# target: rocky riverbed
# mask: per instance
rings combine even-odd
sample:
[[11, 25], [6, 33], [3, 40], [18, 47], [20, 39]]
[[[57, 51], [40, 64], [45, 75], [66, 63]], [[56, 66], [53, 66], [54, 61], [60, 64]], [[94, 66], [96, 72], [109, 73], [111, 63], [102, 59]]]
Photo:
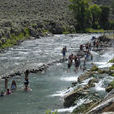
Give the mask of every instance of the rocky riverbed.
[[[88, 71], [87, 71], [83, 74], [82, 74], [78, 77], [77, 81], [72, 83], [72, 86], [73, 90], [68, 93], [67, 94], [64, 98], [64, 105], [65, 107], [69, 107], [74, 106], [75, 110], [74, 108], [73, 114], [82, 113], [96, 113], [109, 112], [113, 112], [114, 107], [113, 103], [114, 104], [113, 83], [114, 77], [113, 79], [114, 71], [113, 67], [114, 63], [113, 58], [112, 58], [111, 62], [107, 61], [106, 65], [100, 66], [97, 64], [95, 64], [99, 62], [92, 63], [92, 65], [87, 64], [89, 65]], [[113, 46], [114, 40], [109, 40], [107, 37], [105, 41], [101, 38], [101, 42], [103, 42], [103, 45], [102, 48], [98, 49], [93, 49], [94, 52], [96, 52], [101, 56], [107, 50], [109, 51], [111, 47], [112, 53], [113, 51]], [[86, 99], [83, 103], [78, 106], [77, 107], [79, 99]], [[94, 90], [99, 88], [101, 91], [101, 92], [98, 90]], [[86, 84], [83, 83], [86, 81]], [[108, 43], [104, 43], [106, 41]], [[114, 57], [114, 54], [113, 56], [111, 57]], [[105, 81], [108, 80], [110, 81]], [[108, 92], [105, 92], [106, 91]], [[108, 93], [109, 92], [111, 93]]]

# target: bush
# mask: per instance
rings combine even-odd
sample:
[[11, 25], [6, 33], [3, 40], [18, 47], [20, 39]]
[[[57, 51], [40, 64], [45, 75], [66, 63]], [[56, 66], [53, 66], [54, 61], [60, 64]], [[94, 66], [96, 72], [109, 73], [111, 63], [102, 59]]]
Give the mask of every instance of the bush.
[[96, 29], [88, 28], [84, 31], [86, 32], [93, 33], [100, 33], [98, 32], [102, 33], [105, 31], [102, 29]]
[[1, 45], [1, 48], [7, 48], [17, 44], [19, 42], [17, 41], [23, 40], [29, 37], [30, 36], [29, 31], [29, 30], [30, 29], [26, 28], [25, 27], [24, 32], [25, 33], [21, 32], [17, 35], [13, 34], [14, 33], [10, 34], [10, 38], [9, 39], [5, 39], [7, 40]]
[[110, 84], [114, 89], [114, 79]]
[[109, 61], [110, 63], [114, 63], [114, 58]]
[[99, 70], [97, 66], [95, 64], [91, 69], [91, 71], [98, 71]]
[[114, 70], [114, 65], [113, 65], [108, 69], [113, 70]]
[[109, 23], [110, 27], [109, 25], [109, 29], [114, 30], [114, 20], [110, 20]]

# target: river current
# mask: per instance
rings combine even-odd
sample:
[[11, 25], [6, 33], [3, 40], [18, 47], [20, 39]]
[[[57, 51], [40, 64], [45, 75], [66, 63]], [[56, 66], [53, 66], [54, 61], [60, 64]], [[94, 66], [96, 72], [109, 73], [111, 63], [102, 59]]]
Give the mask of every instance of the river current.
[[[24, 74], [22, 74], [22, 77], [17, 76], [10, 79], [9, 80], [9, 87], [10, 89], [11, 82], [14, 78], [16, 80], [17, 84], [17, 91], [10, 95], [2, 98], [0, 98], [0, 114], [44, 114], [48, 110], [57, 110], [61, 113], [65, 112], [65, 114], [70, 113], [74, 107], [68, 108], [69, 109], [64, 109], [63, 105], [63, 101], [64, 93], [68, 91], [67, 88], [72, 85], [70, 84], [73, 82], [77, 80], [77, 78], [81, 72], [75, 73], [72, 69], [72, 71], [68, 73], [67, 70], [67, 64], [66, 62], [64, 63], [58, 63], [51, 66], [50, 66], [46, 72], [44, 72], [33, 74], [31, 73], [29, 76], [30, 84], [30, 88], [32, 88], [32, 91], [28, 92], [24, 92], [23, 90]], [[18, 71], [23, 71], [26, 69], [37, 68], [37, 67], [55, 60], [62, 58], [61, 50], [63, 46], [67, 46], [68, 52], [67, 51], [67, 56], [73, 52], [77, 51], [79, 49], [79, 45], [87, 42], [94, 36], [98, 37], [101, 34], [76, 34], [72, 35], [55, 35], [52, 37], [44, 37], [40, 39], [33, 40], [29, 40], [25, 41], [18, 46], [15, 46], [3, 53], [0, 53], [0, 75], [1, 77], [10, 73]], [[0, 79], [0, 90], [4, 90], [4, 80]], [[97, 53], [94, 53], [96, 57], [93, 62], [97, 62], [101, 59], [97, 55]], [[84, 99], [80, 99], [80, 100], [78, 104], [84, 103]], [[99, 86], [97, 83], [96, 85], [96, 90]], [[102, 66], [101, 62], [99, 66], [101, 66], [102, 68]], [[110, 58], [114, 55], [109, 55], [111, 56]], [[71, 88], [70, 87], [69, 92]]]

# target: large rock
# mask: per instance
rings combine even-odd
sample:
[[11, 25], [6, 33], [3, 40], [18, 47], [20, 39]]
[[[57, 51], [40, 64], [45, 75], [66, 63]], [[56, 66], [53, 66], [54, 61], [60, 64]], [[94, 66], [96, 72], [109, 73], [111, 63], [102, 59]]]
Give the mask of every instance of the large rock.
[[95, 78], [94, 78], [90, 80], [89, 81], [88, 83], [89, 87], [95, 87], [95, 84], [93, 84], [98, 82], [99, 81]]
[[64, 107], [68, 107], [72, 106], [77, 98], [81, 96], [81, 93], [80, 93], [83, 89], [84, 88], [80, 88], [70, 93], [66, 96], [65, 95], [64, 102]]
[[91, 84], [91, 85], [86, 84], [88, 85], [86, 85], [83, 87], [81, 87], [77, 89], [72, 92], [71, 92], [65, 96], [64, 101], [64, 107], [70, 107], [70, 106], [74, 105], [76, 99], [83, 97], [89, 94], [89, 91], [85, 91], [94, 85]]
[[90, 71], [89, 72], [85, 72], [87, 73], [81, 75], [81, 76], [78, 77], [78, 81], [81, 82], [86, 79], [90, 78], [94, 73], [95, 72]]
[[114, 88], [110, 85], [107, 87], [106, 86], [106, 91], [109, 92]]

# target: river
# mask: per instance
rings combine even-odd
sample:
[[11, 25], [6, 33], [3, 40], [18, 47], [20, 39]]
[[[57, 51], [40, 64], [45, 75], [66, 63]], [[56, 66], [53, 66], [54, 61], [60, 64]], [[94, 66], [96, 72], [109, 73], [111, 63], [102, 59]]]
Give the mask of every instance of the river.
[[[0, 114], [44, 114], [48, 110], [57, 110], [61, 113], [64, 112], [69, 114], [73, 108], [74, 107], [72, 107], [68, 109], [64, 109], [63, 104], [63, 100], [64, 92], [66, 92], [68, 87], [70, 87], [72, 82], [77, 80], [77, 78], [81, 72], [76, 73], [72, 70], [71, 72], [67, 73], [67, 62], [63, 63], [58, 63], [51, 66], [50, 66], [46, 72], [42, 72], [34, 74], [31, 73], [29, 76], [30, 84], [30, 88], [32, 88], [32, 91], [28, 92], [24, 92], [22, 88], [23, 88], [24, 74], [22, 74], [22, 77], [17, 76], [10, 79], [9, 82], [9, 88], [12, 80], [15, 79], [17, 83], [17, 87], [18, 87], [17, 91], [10, 95], [11, 96], [6, 96], [2, 98], [0, 98]], [[3, 53], [0, 54], [0, 76], [6, 75], [17, 71], [23, 71], [30, 68], [35, 68], [43, 64], [49, 63], [49, 62], [60, 59], [62, 57], [61, 50], [63, 46], [67, 46], [68, 51], [67, 56], [73, 52], [74, 52], [79, 49], [79, 45], [89, 41], [92, 37], [93, 36], [97, 37], [101, 34], [75, 34], [73, 35], [55, 35], [52, 37], [44, 37], [40, 39], [24, 41], [21, 45], [13, 47]], [[0, 89], [1, 91], [4, 87], [4, 80], [0, 79]], [[97, 62], [97, 59], [102, 60], [103, 59], [96, 56], [96, 57], [93, 62]], [[84, 102], [83, 98], [79, 103]], [[111, 55], [110, 59], [113, 56]], [[98, 86], [96, 83], [96, 87]]]

